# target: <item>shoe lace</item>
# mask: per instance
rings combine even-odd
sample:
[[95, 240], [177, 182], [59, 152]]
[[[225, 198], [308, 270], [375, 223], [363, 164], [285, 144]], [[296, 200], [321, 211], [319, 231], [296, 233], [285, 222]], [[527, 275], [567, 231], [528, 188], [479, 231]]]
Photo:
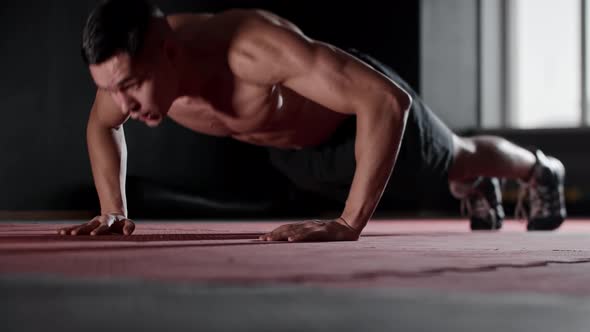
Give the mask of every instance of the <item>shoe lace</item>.
[[484, 219], [490, 212], [491, 206], [487, 199], [481, 194], [477, 194], [477, 196], [469, 195], [460, 201], [461, 205], [460, 207], [462, 216], [472, 217], [473, 216]]
[[[545, 217], [551, 216], [551, 209], [552, 203], [555, 199], [551, 188], [540, 184], [522, 183], [518, 194], [517, 203], [515, 210], [515, 215], [516, 219], [523, 219]], [[528, 202], [530, 210], [527, 214], [524, 202], [528, 195]]]

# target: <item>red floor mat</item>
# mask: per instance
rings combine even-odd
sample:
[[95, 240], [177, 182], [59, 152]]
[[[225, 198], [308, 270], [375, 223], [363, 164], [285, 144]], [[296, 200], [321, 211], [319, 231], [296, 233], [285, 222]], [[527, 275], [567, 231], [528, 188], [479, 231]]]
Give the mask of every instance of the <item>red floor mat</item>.
[[358, 242], [306, 243], [274, 243], [257, 241], [257, 235], [275, 228], [279, 223], [256, 223], [138, 222], [137, 232], [133, 236], [75, 237], [59, 236], [55, 233], [62, 223], [0, 223], [0, 273], [7, 275], [25, 274], [109, 278], [134, 278], [154, 280], [240, 283], [290, 283], [355, 287], [396, 287], [494, 291], [499, 290], [578, 294], [590, 295], [590, 221], [568, 221], [558, 232], [526, 232], [524, 223], [510, 222], [499, 232], [470, 232], [466, 221], [415, 220], [402, 221], [374, 220], [369, 225]]

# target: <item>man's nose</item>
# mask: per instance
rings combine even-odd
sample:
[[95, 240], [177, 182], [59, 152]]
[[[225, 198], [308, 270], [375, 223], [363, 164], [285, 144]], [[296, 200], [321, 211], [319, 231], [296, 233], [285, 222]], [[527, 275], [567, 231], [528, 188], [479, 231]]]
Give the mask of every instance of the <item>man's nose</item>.
[[140, 109], [140, 108], [138, 103], [134, 101], [130, 101], [125, 104], [125, 113], [130, 115], [133, 117], [134, 117], [138, 116]]

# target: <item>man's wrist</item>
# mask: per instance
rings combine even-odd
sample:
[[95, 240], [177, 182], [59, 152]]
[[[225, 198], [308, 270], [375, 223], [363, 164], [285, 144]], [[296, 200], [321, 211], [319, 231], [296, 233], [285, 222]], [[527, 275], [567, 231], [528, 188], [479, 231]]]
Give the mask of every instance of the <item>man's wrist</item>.
[[118, 213], [108, 213], [102, 215], [105, 216], [107, 220], [107, 223], [110, 227], [113, 223], [122, 221], [128, 219], [124, 214]]
[[338, 221], [345, 226], [359, 234], [361, 233], [364, 227], [364, 224], [360, 223], [355, 223], [354, 220], [348, 219], [344, 216], [339, 216]]
[[127, 213], [124, 209], [114, 208], [112, 209], [102, 209], [100, 214], [105, 216], [108, 215], [121, 215], [127, 217]]
[[121, 213], [108, 213], [105, 215], [117, 218], [119, 220], [127, 219], [127, 216], [125, 214]]

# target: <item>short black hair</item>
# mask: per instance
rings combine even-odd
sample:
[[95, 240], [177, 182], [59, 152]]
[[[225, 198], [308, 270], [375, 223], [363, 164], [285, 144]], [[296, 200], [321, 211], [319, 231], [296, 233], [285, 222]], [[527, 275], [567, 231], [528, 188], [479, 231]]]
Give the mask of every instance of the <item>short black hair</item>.
[[132, 57], [136, 56], [141, 50], [150, 21], [154, 17], [164, 17], [162, 11], [155, 5], [146, 0], [102, 0], [94, 9], [90, 14], [83, 29], [82, 36], [82, 44], [81, 48], [83, 61], [88, 65], [93, 64], [100, 64], [114, 55], [119, 52], [126, 52]]

